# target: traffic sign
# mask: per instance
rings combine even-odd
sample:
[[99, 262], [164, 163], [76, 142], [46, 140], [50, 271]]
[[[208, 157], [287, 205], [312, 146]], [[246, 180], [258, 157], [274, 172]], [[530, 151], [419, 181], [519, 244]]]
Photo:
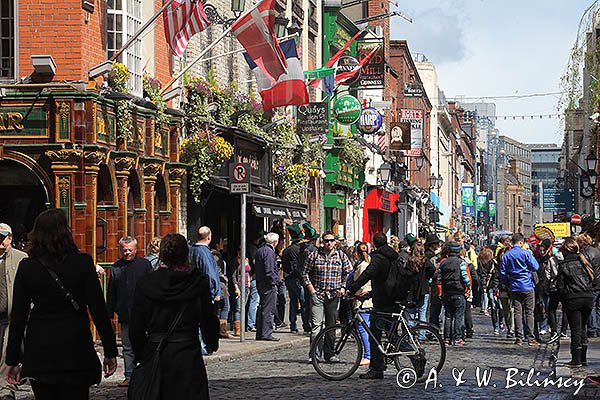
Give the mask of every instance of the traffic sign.
[[577, 214], [574, 214], [571, 218], [571, 223], [574, 224], [580, 224], [582, 219], [581, 220], [581, 216]]
[[251, 173], [250, 164], [246, 163], [238, 163], [231, 166], [230, 177], [230, 194], [238, 194], [251, 192], [250, 191]]

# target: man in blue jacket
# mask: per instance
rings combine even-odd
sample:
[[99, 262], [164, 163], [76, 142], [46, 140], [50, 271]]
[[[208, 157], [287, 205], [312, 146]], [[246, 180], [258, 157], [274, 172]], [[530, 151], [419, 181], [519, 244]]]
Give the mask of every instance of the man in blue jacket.
[[[503, 255], [500, 267], [500, 278], [502, 282], [509, 290], [509, 294], [513, 304], [513, 309], [515, 324], [515, 335], [516, 339], [515, 344], [522, 346], [523, 340], [527, 339], [530, 346], [536, 346], [540, 344], [533, 337], [534, 329], [534, 314], [535, 298], [534, 285], [532, 277], [532, 273], [539, 269], [539, 265], [530, 251], [523, 249], [525, 239], [523, 235], [519, 233], [515, 233], [512, 237], [512, 243], [513, 247]], [[524, 311], [527, 331], [523, 332], [523, 313]]]

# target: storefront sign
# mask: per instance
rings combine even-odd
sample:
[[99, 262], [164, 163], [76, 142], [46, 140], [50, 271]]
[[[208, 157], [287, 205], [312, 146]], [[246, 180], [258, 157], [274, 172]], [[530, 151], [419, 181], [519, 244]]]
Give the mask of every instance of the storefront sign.
[[424, 92], [423, 88], [421, 84], [417, 82], [412, 82], [414, 83], [404, 83], [403, 92], [404, 97], [423, 97]]
[[410, 123], [410, 149], [407, 155], [412, 156], [422, 156], [423, 152], [423, 124], [424, 112], [420, 109], [400, 109], [399, 122], [402, 123]]
[[384, 86], [384, 73], [385, 69], [384, 58], [384, 48], [382, 40], [370, 40], [358, 43], [357, 48], [358, 59], [361, 60], [366, 57], [374, 50], [378, 48], [366, 64], [362, 67], [360, 79], [358, 81], [358, 87], [368, 89], [382, 89]]
[[338, 98], [335, 102], [333, 108], [333, 112], [336, 119], [339, 123], [346, 125], [350, 125], [354, 123], [359, 119], [361, 112], [362, 107], [360, 101], [354, 97], [350, 95], [345, 95]]
[[[337, 65], [335, 74], [337, 75], [345, 73], [351, 72], [356, 69], [359, 63], [357, 59], [351, 56], [344, 56], [339, 58]], [[361, 71], [357, 71], [355, 75], [351, 78], [345, 81], [344, 85], [350, 86], [357, 82], [361, 76]]]
[[399, 151], [410, 150], [410, 146], [411, 124], [408, 122], [392, 122], [391, 126], [390, 141], [390, 150], [395, 151]]
[[328, 130], [328, 112], [327, 103], [323, 102], [314, 102], [307, 105], [298, 106], [297, 111], [297, 134], [300, 135], [304, 134], [313, 135], [325, 134]]
[[373, 134], [379, 131], [382, 126], [383, 121], [382, 116], [377, 109], [370, 107], [362, 109], [359, 119], [358, 124], [358, 129], [361, 133], [366, 134]]
[[49, 133], [48, 130], [48, 114], [44, 108], [40, 106], [35, 106], [31, 107], [22, 107], [0, 108], [0, 137], [12, 138], [17, 137], [47, 137]]

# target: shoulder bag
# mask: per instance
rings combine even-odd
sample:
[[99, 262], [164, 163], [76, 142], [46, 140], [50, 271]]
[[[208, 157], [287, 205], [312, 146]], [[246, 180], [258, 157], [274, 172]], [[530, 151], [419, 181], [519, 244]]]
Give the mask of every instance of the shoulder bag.
[[55, 271], [54, 271], [49, 267], [44, 264], [41, 260], [37, 260], [48, 272], [57, 285], [63, 293], [65, 297], [69, 302], [75, 311], [80, 311], [81, 309], [80, 305], [75, 299], [72, 293], [64, 286], [62, 282], [59, 278]]
[[183, 315], [184, 309], [186, 304], [184, 303], [177, 314], [169, 327], [167, 332], [160, 340], [151, 359], [144, 364], [140, 364], [135, 367], [128, 387], [127, 400], [160, 400], [160, 395], [161, 377], [160, 356], [165, 344], [181, 320]]

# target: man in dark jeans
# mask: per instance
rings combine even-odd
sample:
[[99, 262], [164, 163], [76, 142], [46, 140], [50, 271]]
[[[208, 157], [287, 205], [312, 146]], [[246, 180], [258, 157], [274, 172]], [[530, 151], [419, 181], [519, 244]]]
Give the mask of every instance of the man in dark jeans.
[[302, 259], [301, 255], [302, 251], [301, 247], [299, 243], [304, 237], [301, 227], [297, 224], [293, 224], [287, 227], [292, 243], [292, 244], [285, 249], [282, 254], [282, 266], [285, 276], [285, 281], [289, 296], [289, 309], [290, 331], [293, 333], [298, 332], [297, 323], [297, 318], [298, 306], [300, 309], [303, 329], [305, 333], [310, 332], [309, 319], [306, 310], [304, 291], [302, 280], [302, 275], [304, 267], [301, 263]]
[[255, 260], [256, 278], [257, 287], [260, 297], [259, 311], [257, 317], [257, 325], [256, 340], [275, 341], [280, 339], [273, 336], [273, 327], [276, 310], [277, 284], [279, 284], [279, 280], [275, 249], [278, 243], [279, 237], [278, 233], [269, 232], [265, 237], [266, 244], [258, 250]]
[[[359, 277], [349, 288], [350, 293], [355, 293], [365, 284], [370, 280], [372, 288], [373, 311], [378, 312], [399, 312], [399, 308], [395, 301], [387, 295], [385, 284], [387, 280], [391, 263], [397, 259], [398, 255], [387, 243], [387, 237], [382, 233], [377, 233], [373, 238], [373, 243], [376, 249], [371, 255], [371, 263]], [[383, 318], [373, 314], [371, 316], [370, 329], [377, 342], [371, 337], [369, 339], [371, 351], [371, 357], [369, 369], [365, 374], [360, 375], [360, 379], [383, 379], [383, 373], [385, 366], [384, 358], [378, 347], [377, 343], [381, 341], [382, 333], [382, 329], [387, 328], [387, 324]]]
[[[534, 286], [532, 274], [539, 269], [539, 265], [531, 252], [523, 249], [525, 240], [523, 235], [519, 233], [515, 233], [512, 237], [512, 241], [513, 247], [503, 255], [500, 267], [500, 278], [503, 284], [509, 288], [509, 294], [513, 303], [513, 307], [515, 324], [515, 344], [522, 346], [524, 340], [528, 340], [529, 346], [536, 346], [540, 343], [533, 337], [534, 329], [534, 318], [535, 296]], [[523, 332], [523, 313], [524, 311], [527, 331]]]

